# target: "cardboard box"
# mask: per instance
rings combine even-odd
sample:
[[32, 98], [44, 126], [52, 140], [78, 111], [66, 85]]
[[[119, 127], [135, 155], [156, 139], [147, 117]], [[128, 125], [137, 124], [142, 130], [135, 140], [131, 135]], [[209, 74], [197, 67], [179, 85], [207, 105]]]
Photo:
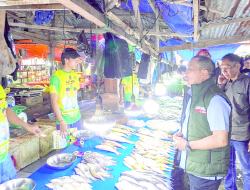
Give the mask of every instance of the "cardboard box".
[[9, 149], [9, 153], [12, 159], [12, 160], [17, 172], [21, 169], [20, 156], [20, 144], [17, 142], [10, 140]]
[[39, 138], [33, 135], [24, 135], [26, 136], [17, 137], [10, 140], [10, 146], [9, 151], [10, 155], [14, 157], [15, 161], [15, 163], [17, 171], [23, 168], [32, 163], [40, 158], [39, 151]]
[[[40, 137], [39, 140], [39, 149], [40, 157], [42, 157], [46, 155], [52, 151], [53, 150], [52, 147], [52, 137], [53, 131], [56, 131], [56, 127], [52, 125], [43, 125], [39, 124], [39, 126], [42, 132], [42, 134], [46, 135], [46, 137]], [[38, 125], [38, 123], [35, 124]]]
[[43, 101], [43, 96], [41, 95], [37, 96], [27, 97], [22, 97], [21, 100], [21, 104], [24, 105], [35, 105], [39, 103], [42, 103]]

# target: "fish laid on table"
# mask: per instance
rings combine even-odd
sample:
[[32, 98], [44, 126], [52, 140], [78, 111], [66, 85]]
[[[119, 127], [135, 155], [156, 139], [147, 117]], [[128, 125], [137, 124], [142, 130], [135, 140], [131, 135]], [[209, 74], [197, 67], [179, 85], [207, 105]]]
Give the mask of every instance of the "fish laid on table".
[[137, 128], [145, 127], [146, 124], [145, 123], [143, 120], [129, 120], [127, 123], [127, 125], [129, 125], [133, 127], [139, 127]]
[[128, 140], [113, 133], [110, 133], [102, 137], [105, 139], [111, 140], [119, 142], [123, 142], [131, 144], [134, 144], [135, 142]]
[[101, 150], [103, 150], [115, 153], [118, 157], [121, 153], [117, 152], [116, 149], [106, 145], [98, 145], [94, 147]]
[[93, 165], [89, 163], [86, 164], [89, 166], [89, 169], [92, 176], [95, 176], [93, 177], [103, 180], [101, 181], [106, 181], [106, 179], [104, 179], [100, 173], [96, 171], [94, 165]]
[[84, 178], [80, 176], [73, 175], [71, 176], [67, 176], [61, 177], [54, 179], [51, 180], [50, 183], [46, 184], [47, 187], [54, 190], [91, 190], [92, 188], [92, 186], [88, 184]]
[[157, 175], [154, 174], [156, 173], [149, 171], [133, 170], [131, 171], [126, 171], [121, 173], [121, 176], [118, 181], [119, 182], [114, 185], [116, 186], [118, 190], [133, 190], [131, 189], [138, 190], [171, 190], [172, 188], [170, 180], [167, 180], [161, 176]]
[[122, 125], [118, 125], [118, 124], [114, 126], [114, 128], [118, 128], [129, 131], [130, 132], [135, 132], [136, 130], [131, 128], [131, 127], [126, 126]]
[[114, 146], [117, 147], [124, 149], [128, 148], [126, 147], [125, 147], [118, 143], [114, 141], [105, 140], [101, 143], [104, 144], [109, 144]]
[[94, 177], [92, 175], [90, 172], [89, 166], [85, 164], [81, 163], [80, 163], [76, 165], [78, 166], [77, 167], [83, 172], [86, 177], [92, 180], [96, 181], [98, 180]]
[[105, 170], [113, 170], [105, 167], [108, 166], [117, 165], [118, 162], [117, 162], [112, 159], [116, 159], [113, 157], [104, 155], [100, 153], [87, 151], [87, 153], [86, 151], [82, 157], [83, 158], [82, 162], [84, 162], [88, 163], [88, 159], [92, 159], [92, 161], [95, 160], [95, 162], [99, 164], [102, 168], [103, 168], [107, 168]]

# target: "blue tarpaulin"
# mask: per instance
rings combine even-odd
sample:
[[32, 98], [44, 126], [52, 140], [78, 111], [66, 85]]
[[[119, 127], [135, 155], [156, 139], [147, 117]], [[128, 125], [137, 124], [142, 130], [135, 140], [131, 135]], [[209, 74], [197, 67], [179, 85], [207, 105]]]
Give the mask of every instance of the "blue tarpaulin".
[[[208, 50], [211, 56], [211, 59], [215, 62], [217, 62], [217, 60], [221, 60], [223, 56], [229, 53], [234, 53], [239, 46], [241, 46], [241, 44], [228, 44], [230, 45], [225, 45], [215, 46], [207, 48], [204, 48]], [[192, 51], [188, 50], [177, 51], [178, 54], [186, 61], [190, 61], [192, 57], [196, 55], [200, 49], [196, 49]]]

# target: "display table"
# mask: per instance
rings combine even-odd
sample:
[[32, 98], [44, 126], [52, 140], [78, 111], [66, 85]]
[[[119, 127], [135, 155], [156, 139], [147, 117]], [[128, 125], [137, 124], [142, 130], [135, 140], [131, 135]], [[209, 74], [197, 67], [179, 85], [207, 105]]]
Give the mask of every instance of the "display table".
[[[120, 162], [116, 165], [114, 166], [110, 166], [108, 167], [113, 169], [113, 171], [109, 171], [114, 177], [113, 179], [105, 178], [107, 180], [104, 182], [100, 180], [90, 183], [90, 184], [93, 188], [91, 189], [96, 190], [116, 190], [115, 183], [117, 183], [121, 173], [125, 171], [131, 170], [123, 164], [123, 159], [131, 153], [134, 148], [135, 150], [134, 144], [120, 143], [121, 144], [126, 147], [128, 148], [126, 149], [119, 149], [118, 152], [122, 153], [119, 157], [115, 154], [110, 152], [100, 150], [95, 148], [96, 145], [100, 145], [103, 140], [99, 137], [94, 136], [90, 140], [86, 140], [83, 148], [80, 148], [80, 147], [73, 144], [65, 149], [62, 153], [72, 153], [75, 151], [84, 151], [82, 152], [91, 151], [96, 152], [117, 158], [114, 160]], [[44, 185], [50, 182], [50, 180], [60, 177], [66, 176], [70, 176], [74, 174], [74, 168], [75, 168], [77, 164], [81, 162], [82, 158], [78, 158], [72, 166], [65, 170], [54, 170], [49, 168], [45, 165], [43, 166], [28, 177], [32, 179], [36, 182], [36, 186], [35, 190], [41, 190], [39, 189], [48, 190], [50, 189]], [[139, 137], [132, 135], [130, 139], [128, 140], [134, 141], [138, 141]], [[171, 176], [171, 172], [164, 172], [167, 174]]]

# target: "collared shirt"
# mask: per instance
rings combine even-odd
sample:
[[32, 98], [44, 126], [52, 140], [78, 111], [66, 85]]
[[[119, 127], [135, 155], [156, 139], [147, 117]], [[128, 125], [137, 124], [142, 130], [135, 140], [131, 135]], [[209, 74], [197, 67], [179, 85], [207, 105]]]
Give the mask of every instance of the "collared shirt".
[[232, 106], [232, 126], [231, 139], [239, 141], [246, 141], [250, 139], [250, 117], [249, 119], [250, 111], [250, 77], [243, 74], [241, 74], [235, 81], [229, 80], [226, 85], [219, 85], [225, 92], [231, 102]]
[[[231, 111], [231, 108], [227, 101], [221, 96], [219, 95], [215, 95], [211, 100], [207, 109], [207, 118], [210, 128], [211, 131], [222, 130], [227, 130], [229, 133], [229, 119]], [[187, 134], [188, 122], [190, 114], [191, 104], [192, 98], [190, 98], [186, 110], [186, 115], [182, 128], [183, 139], [187, 139]], [[181, 151], [181, 156], [180, 167], [184, 169], [185, 171], [187, 152], [185, 151]], [[215, 180], [215, 177], [204, 177], [196, 176], [198, 177], [206, 179]], [[188, 93], [191, 95], [191, 88]], [[223, 177], [219, 178], [217, 176], [217, 179], [221, 179]]]

